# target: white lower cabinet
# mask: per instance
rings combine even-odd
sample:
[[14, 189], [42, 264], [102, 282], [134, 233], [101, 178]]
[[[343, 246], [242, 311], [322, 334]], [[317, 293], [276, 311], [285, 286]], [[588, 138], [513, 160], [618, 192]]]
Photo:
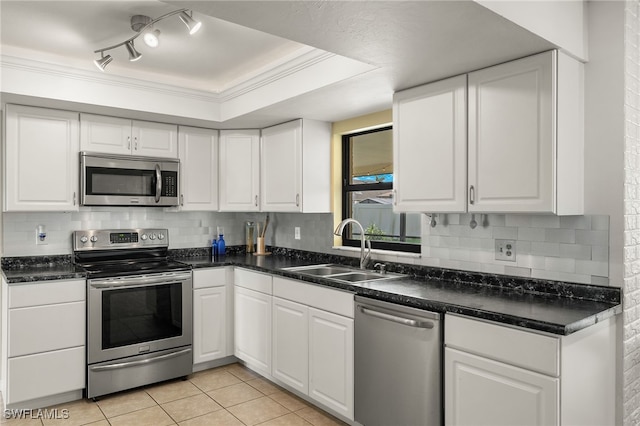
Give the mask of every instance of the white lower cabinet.
[[230, 319], [230, 309], [227, 308], [229, 299], [230, 284], [227, 278], [228, 268], [214, 268], [193, 270], [193, 329], [194, 333], [193, 344], [193, 359], [194, 365], [226, 357], [232, 354], [231, 347], [229, 340], [233, 333], [230, 331], [233, 323]]
[[445, 352], [445, 366], [447, 373], [447, 395], [451, 397], [452, 403], [447, 412], [447, 424], [466, 425], [558, 425], [558, 403], [559, 379], [460, 351], [447, 348]]
[[354, 409], [354, 348], [353, 319], [344, 317], [309, 307], [309, 396], [328, 407], [350, 419], [353, 419]]
[[309, 350], [309, 321], [308, 306], [275, 297], [273, 298], [272, 317], [273, 332], [272, 343], [273, 347], [272, 368], [273, 377], [285, 383], [301, 393], [308, 394], [309, 388], [309, 362], [308, 358]]
[[234, 289], [235, 321], [235, 356], [242, 360], [250, 368], [262, 374], [271, 376], [272, 308], [271, 279], [269, 275], [236, 268], [234, 275], [235, 285]]
[[4, 279], [2, 285], [2, 364], [3, 378], [2, 395], [7, 408], [38, 408], [80, 398], [85, 385], [86, 351], [85, 347], [86, 333], [86, 313], [85, 280], [66, 280], [26, 283], [8, 285]]
[[584, 424], [615, 425], [615, 319], [609, 319], [566, 336], [552, 335], [504, 325], [447, 314], [445, 318], [444, 394], [445, 425], [538, 425], [543, 426]]
[[354, 360], [353, 333], [353, 294], [289, 279], [273, 277], [273, 349], [272, 376], [286, 385], [316, 401], [323, 406], [348, 419], [353, 420], [354, 406], [353, 364]]

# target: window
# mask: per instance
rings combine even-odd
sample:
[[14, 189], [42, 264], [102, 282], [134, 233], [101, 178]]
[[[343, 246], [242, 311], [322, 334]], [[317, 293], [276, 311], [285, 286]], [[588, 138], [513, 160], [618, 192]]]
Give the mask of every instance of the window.
[[[414, 252], [420, 252], [421, 235], [420, 214], [393, 213], [393, 166], [392, 127], [384, 127], [368, 131], [343, 135], [342, 144], [343, 175], [342, 180], [342, 219], [352, 217], [360, 222], [373, 248], [387, 250]], [[343, 234], [343, 246], [361, 246], [359, 227], [348, 225]]]

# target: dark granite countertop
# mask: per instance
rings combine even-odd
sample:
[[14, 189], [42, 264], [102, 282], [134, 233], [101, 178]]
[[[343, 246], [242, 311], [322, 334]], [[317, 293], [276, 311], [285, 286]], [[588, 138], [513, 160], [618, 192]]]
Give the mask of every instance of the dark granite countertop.
[[[359, 284], [349, 284], [318, 277], [313, 277], [281, 269], [291, 267], [316, 264], [320, 262], [284, 256], [267, 256], [233, 255], [212, 263], [209, 257], [184, 257], [177, 260], [190, 264], [194, 269], [230, 265], [239, 266], [258, 271], [348, 291], [363, 296], [433, 311], [455, 313], [560, 335], [567, 335], [611, 317], [621, 312], [621, 304], [614, 296], [608, 301], [609, 296], [596, 295], [594, 300], [563, 295], [524, 291], [522, 289], [430, 278], [412, 275], [404, 278]], [[619, 289], [596, 286], [584, 286], [591, 290], [619, 292]]]
[[[390, 264], [391, 271], [406, 273], [407, 277], [360, 284], [348, 284], [324, 278], [304, 275], [282, 269], [291, 267], [327, 263], [347, 263], [354, 267], [357, 259], [303, 252], [293, 255], [285, 250], [270, 256], [231, 254], [213, 263], [204, 249], [174, 251], [174, 259], [189, 264], [194, 269], [227, 266], [239, 266], [258, 271], [352, 292], [362, 296], [438, 312], [457, 313], [473, 317], [560, 335], [567, 335], [611, 317], [621, 312], [620, 289], [614, 287], [594, 286], [546, 281], [520, 279], [513, 277], [469, 273], [408, 265]], [[60, 258], [35, 258], [31, 263], [22, 258], [14, 260], [2, 258], [2, 272], [9, 285], [37, 281], [79, 278], [85, 278], [84, 271], [62, 255]]]

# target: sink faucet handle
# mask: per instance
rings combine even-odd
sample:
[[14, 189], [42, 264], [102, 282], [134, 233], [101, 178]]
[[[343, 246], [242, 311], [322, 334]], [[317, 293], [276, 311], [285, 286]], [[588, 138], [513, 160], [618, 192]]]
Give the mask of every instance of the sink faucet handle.
[[382, 263], [378, 263], [374, 264], [374, 269], [378, 268], [378, 267], [380, 268], [380, 272], [381, 274], [385, 274], [386, 272], [385, 267], [386, 269], [386, 265]]

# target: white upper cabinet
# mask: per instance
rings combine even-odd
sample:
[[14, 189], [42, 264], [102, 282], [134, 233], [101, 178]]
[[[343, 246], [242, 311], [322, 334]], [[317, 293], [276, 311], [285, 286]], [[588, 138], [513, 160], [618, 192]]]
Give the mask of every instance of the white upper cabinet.
[[[552, 213], [560, 215], [577, 215], [583, 213], [584, 175], [583, 96], [583, 67], [581, 63], [557, 51], [550, 51], [469, 73], [466, 103], [465, 99], [464, 75], [397, 93], [394, 97], [394, 162], [396, 201], [395, 211], [450, 212], [513, 212]], [[464, 118], [465, 105], [468, 109], [467, 125]]]
[[14, 105], [7, 105], [5, 121], [6, 131], [5, 140], [4, 211], [71, 211], [78, 210], [77, 193], [79, 186], [79, 159], [78, 150], [79, 144], [78, 113]]
[[213, 211], [218, 210], [218, 131], [207, 129], [179, 126], [179, 155], [181, 171], [181, 185], [180, 206], [182, 210]]
[[259, 198], [260, 136], [260, 130], [220, 130], [219, 180], [220, 184], [220, 211], [259, 211], [260, 202]]
[[465, 211], [466, 205], [467, 167], [466, 163], [467, 151], [466, 95], [467, 91], [466, 74], [396, 93], [394, 97], [393, 109], [394, 155], [394, 210], [406, 212], [446, 212]]
[[264, 211], [281, 212], [330, 212], [330, 152], [331, 130], [329, 123], [304, 119], [300, 119], [267, 128], [262, 130], [260, 162], [261, 166], [260, 184], [261, 192], [260, 210]]
[[582, 125], [582, 67], [578, 62], [554, 50], [536, 55], [477, 71], [469, 74], [469, 211], [482, 212], [531, 212], [565, 214], [581, 214], [583, 210], [583, 173], [584, 155]]
[[122, 118], [85, 114], [81, 114], [81, 150], [93, 152], [166, 158], [178, 158], [177, 126], [169, 124], [131, 120]]

